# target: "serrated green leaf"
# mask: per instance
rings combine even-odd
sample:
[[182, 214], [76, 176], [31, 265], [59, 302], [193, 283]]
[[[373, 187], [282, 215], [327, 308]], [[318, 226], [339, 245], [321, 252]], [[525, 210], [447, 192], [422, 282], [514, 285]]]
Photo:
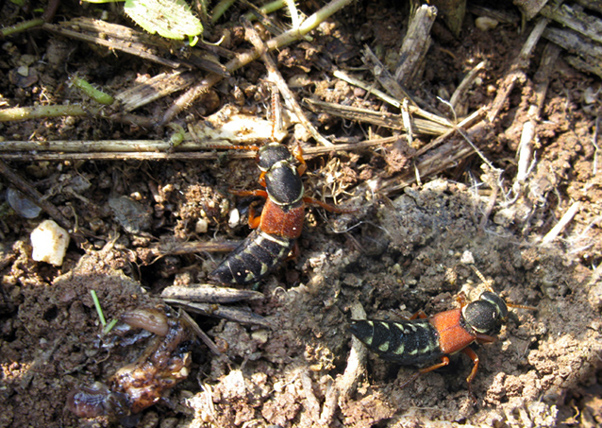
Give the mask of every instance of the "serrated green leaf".
[[192, 12], [189, 6], [182, 0], [126, 0], [124, 8], [125, 13], [141, 27], [152, 34], [157, 33], [165, 38], [182, 40], [187, 36], [197, 36], [202, 32], [203, 28], [200, 21]]

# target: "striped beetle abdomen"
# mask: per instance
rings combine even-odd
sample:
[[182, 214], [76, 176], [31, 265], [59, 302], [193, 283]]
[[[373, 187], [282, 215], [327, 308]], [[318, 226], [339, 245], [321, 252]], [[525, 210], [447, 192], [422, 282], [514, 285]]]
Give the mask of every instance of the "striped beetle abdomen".
[[271, 235], [256, 229], [212, 272], [210, 278], [215, 281], [225, 284], [232, 284], [245, 285], [257, 282], [268, 274], [282, 262], [286, 260], [296, 240]]
[[437, 332], [426, 318], [396, 322], [373, 320], [365, 320], [353, 321], [350, 328], [352, 333], [371, 350], [377, 353], [384, 359], [403, 365], [413, 365], [420, 366], [443, 356], [439, 344], [439, 337]]

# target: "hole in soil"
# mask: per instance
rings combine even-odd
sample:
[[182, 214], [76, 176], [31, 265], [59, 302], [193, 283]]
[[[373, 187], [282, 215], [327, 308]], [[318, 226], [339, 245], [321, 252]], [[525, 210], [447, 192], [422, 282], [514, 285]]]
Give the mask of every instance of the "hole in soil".
[[58, 314], [58, 308], [55, 306], [53, 306], [47, 310], [46, 311], [43, 316], [43, 318], [44, 320], [49, 322], [55, 319]]

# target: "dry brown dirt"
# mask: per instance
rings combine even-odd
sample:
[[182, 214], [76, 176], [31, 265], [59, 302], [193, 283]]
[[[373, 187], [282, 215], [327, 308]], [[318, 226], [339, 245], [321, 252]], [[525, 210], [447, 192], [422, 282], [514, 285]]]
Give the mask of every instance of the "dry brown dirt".
[[[514, 202], [502, 193], [491, 210], [491, 191], [481, 157], [474, 155], [437, 177], [422, 177], [422, 182], [388, 195], [370, 191], [366, 184], [395, 178], [403, 168], [413, 168], [388, 148], [330, 154], [310, 159], [305, 181], [307, 194], [318, 198], [338, 188], [337, 200], [358, 210], [347, 215], [309, 207], [297, 258], [287, 262], [258, 286], [266, 299], [243, 305], [272, 322], [272, 329], [194, 316], [224, 354], [219, 358], [198, 340], [191, 345], [191, 375], [141, 416], [137, 426], [299, 427], [320, 426], [377, 427], [444, 426], [596, 426], [602, 423], [601, 399], [602, 311], [600, 200], [602, 189], [595, 139], [600, 107], [600, 80], [571, 69], [561, 58], [555, 64], [541, 119], [537, 125], [536, 161], [523, 197]], [[161, 306], [159, 292], [171, 284], [202, 284], [224, 255], [204, 253], [156, 257], [152, 250], [161, 242], [241, 240], [250, 232], [243, 219], [233, 228], [227, 224], [232, 207], [245, 212], [249, 201], [229, 194], [228, 189], [258, 189], [255, 162], [221, 158], [210, 161], [97, 161], [9, 162], [9, 166], [29, 181], [70, 220], [94, 233], [87, 235], [75, 231], [62, 267], [32, 261], [29, 234], [41, 219], [24, 220], [4, 202], [0, 222], [0, 398], [0, 427], [111, 426], [105, 418], [79, 419], [66, 408], [67, 395], [75, 387], [106, 379], [145, 350], [141, 345], [106, 347], [89, 291], [96, 290], [108, 319], [115, 319], [131, 308]], [[417, 369], [388, 363], [369, 352], [365, 369], [349, 394], [336, 397], [331, 391], [347, 365], [352, 339], [348, 330], [352, 306], [361, 304], [369, 318], [397, 320], [423, 309], [428, 315], [455, 307], [454, 296], [462, 290], [473, 297], [482, 282], [471, 267], [476, 267], [508, 301], [533, 306], [536, 310], [516, 309], [495, 343], [473, 347], [481, 359], [470, 397], [465, 380], [472, 363], [461, 354], [447, 368], [425, 374], [407, 386], [403, 384]], [[129, 85], [136, 75], [157, 75], [159, 66], [36, 30], [6, 38], [0, 50], [0, 94], [6, 107], [79, 101], [77, 93], [65, 83], [76, 72], [113, 93]], [[380, 102], [332, 77], [333, 67], [358, 71], [363, 44], [368, 44], [394, 65], [407, 21], [407, 5], [382, 0], [357, 2], [332, 18], [308, 40], [278, 52], [279, 68], [285, 78], [305, 73], [312, 83], [296, 90], [299, 98], [316, 93], [328, 101], [386, 110]], [[468, 13], [459, 39], [437, 21], [419, 85], [412, 90], [443, 115], [448, 113], [436, 97], [446, 98], [475, 64], [487, 59], [487, 66], [469, 94], [469, 111], [488, 105], [531, 28], [508, 23], [486, 32], [475, 27], [473, 14]], [[0, 123], [3, 140], [114, 139], [165, 138], [165, 132], [83, 117]], [[504, 189], [509, 189], [516, 173], [516, 151], [534, 89], [534, 64], [510, 96], [487, 141], [477, 141], [488, 162], [503, 171]], [[270, 97], [263, 64], [255, 62], [214, 88], [220, 106], [231, 103], [265, 119]], [[371, 135], [387, 136], [389, 131], [307, 112], [325, 136], [353, 142]], [[540, 242], [575, 201], [581, 204], [577, 215], [551, 244]], [[98, 16], [98, 8], [63, 2], [57, 17]], [[173, 99], [167, 96], [138, 114], [151, 116], [165, 110]], [[11, 2], [2, 2], [2, 14], [14, 20], [22, 13]], [[34, 78], [24, 82], [15, 71], [26, 61]], [[205, 106], [192, 106], [177, 119], [208, 113]], [[116, 7], [108, 9], [110, 21], [127, 23]], [[195, 227], [201, 217], [208, 222], [208, 232], [199, 232]], [[118, 196], [129, 196], [130, 207], [116, 205]], [[320, 2], [307, 1], [300, 7], [314, 11]], [[531, 61], [538, 65], [543, 41]], [[238, 27], [234, 18], [223, 26]], [[2, 179], [3, 195], [10, 183]]]

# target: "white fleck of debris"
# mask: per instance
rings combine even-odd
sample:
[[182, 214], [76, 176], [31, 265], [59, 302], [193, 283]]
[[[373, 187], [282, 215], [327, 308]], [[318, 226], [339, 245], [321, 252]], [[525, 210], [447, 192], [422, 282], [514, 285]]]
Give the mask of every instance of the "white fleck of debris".
[[264, 329], [260, 329], [255, 331], [251, 333], [251, 337], [252, 337], [254, 341], [258, 342], [260, 344], [264, 344], [268, 341], [269, 337], [269, 335], [268, 331]]
[[239, 211], [235, 207], [230, 213], [229, 219], [228, 223], [231, 228], [233, 228], [239, 225], [240, 221], [240, 215]]
[[480, 29], [482, 31], [487, 31], [495, 29], [499, 23], [498, 21], [492, 18], [483, 16], [481, 17], [476, 18], [475, 23], [476, 27]]
[[208, 230], [208, 223], [207, 219], [203, 218], [199, 218], [195, 226], [195, 230], [197, 234], [203, 234], [207, 232]]
[[52, 220], [45, 220], [38, 225], [31, 233], [30, 238], [33, 249], [32, 256], [33, 260], [45, 262], [57, 266], [61, 266], [69, 243], [69, 233]]
[[463, 264], [474, 264], [475, 262], [474, 257], [471, 251], [467, 250], [463, 252], [460, 262]]

